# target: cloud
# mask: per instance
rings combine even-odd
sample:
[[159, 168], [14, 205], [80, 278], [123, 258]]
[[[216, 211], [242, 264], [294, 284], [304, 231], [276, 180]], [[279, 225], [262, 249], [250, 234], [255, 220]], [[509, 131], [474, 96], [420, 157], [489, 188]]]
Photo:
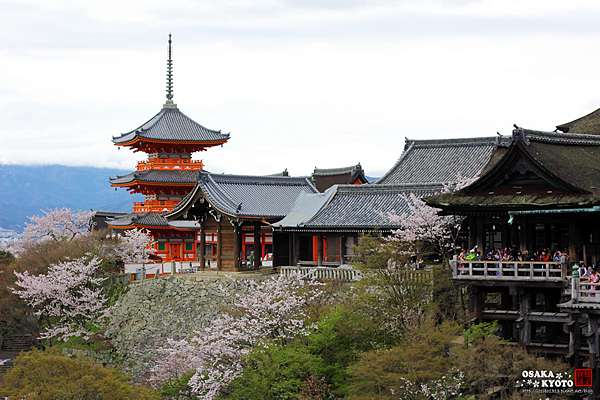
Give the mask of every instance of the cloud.
[[0, 85], [0, 111], [4, 117], [0, 133], [0, 162], [53, 163], [130, 167], [142, 156], [112, 147], [110, 137], [139, 126], [157, 112], [164, 101], [164, 77], [166, 34], [172, 30], [175, 36], [175, 97], [182, 111], [208, 128], [232, 132], [230, 143], [201, 154], [210, 170], [240, 173], [270, 173], [287, 168], [296, 175], [308, 174], [315, 165], [323, 168], [361, 162], [369, 175], [382, 175], [401, 153], [404, 137], [421, 138], [495, 135], [497, 129], [508, 135], [512, 123], [545, 130], [586, 113], [600, 105], [600, 83], [596, 78], [600, 57], [597, 53], [599, 4], [580, 1], [396, 1], [280, 0], [203, 2], [176, 0], [171, 2], [107, 0], [82, 2], [41, 1], [0, 2], [4, 14], [0, 34], [8, 39], [0, 51], [4, 79]]

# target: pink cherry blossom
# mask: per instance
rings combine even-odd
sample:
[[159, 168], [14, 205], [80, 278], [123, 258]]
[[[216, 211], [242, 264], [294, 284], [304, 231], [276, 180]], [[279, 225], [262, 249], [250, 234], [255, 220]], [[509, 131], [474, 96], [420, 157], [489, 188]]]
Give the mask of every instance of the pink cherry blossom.
[[119, 237], [119, 241], [114, 250], [116, 256], [126, 263], [143, 263], [149, 260], [149, 256], [155, 252], [154, 246], [154, 240], [149, 231], [141, 229], [130, 229], [132, 230], [127, 230]]
[[101, 284], [104, 279], [97, 276], [101, 262], [100, 258], [89, 256], [63, 262], [50, 266], [47, 273], [35, 276], [31, 275], [26, 271], [22, 273], [15, 272], [17, 279], [16, 283], [17, 288], [11, 289], [34, 310], [34, 314], [40, 317], [48, 323], [46, 330], [41, 334], [41, 338], [50, 338], [57, 337], [65, 340], [71, 336], [81, 336], [86, 337], [92, 332], [88, 332], [88, 324], [98, 318], [103, 312], [106, 300], [103, 294]]
[[28, 247], [45, 241], [52, 240], [58, 241], [63, 240], [71, 240], [76, 237], [85, 235], [90, 232], [91, 224], [92, 211], [76, 211], [66, 208], [59, 208], [46, 211], [40, 216], [35, 215], [30, 217], [28, 222], [20, 239], [14, 245], [11, 250], [18, 254]]
[[189, 382], [189, 386], [199, 399], [208, 400], [215, 399], [227, 385], [240, 375], [243, 369], [243, 357], [249, 353], [253, 347], [272, 341], [284, 341], [308, 332], [308, 328], [305, 324], [307, 306], [317, 300], [322, 294], [318, 282], [302, 280], [299, 276], [286, 277], [279, 276], [262, 281], [247, 281], [248, 289], [235, 295], [234, 306], [230, 313], [226, 313], [218, 317], [207, 327], [198, 331], [188, 340], [175, 341], [170, 340], [164, 348], [159, 350], [156, 364], [153, 369], [153, 382], [159, 383], [182, 374], [191, 370], [196, 371]]

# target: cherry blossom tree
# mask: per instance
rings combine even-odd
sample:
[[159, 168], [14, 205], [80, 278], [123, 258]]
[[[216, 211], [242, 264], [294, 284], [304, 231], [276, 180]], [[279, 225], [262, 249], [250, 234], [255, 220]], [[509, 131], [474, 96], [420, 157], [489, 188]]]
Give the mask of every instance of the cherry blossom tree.
[[86, 339], [91, 334], [89, 327], [90, 323], [100, 317], [104, 309], [106, 302], [101, 285], [104, 279], [98, 276], [101, 260], [96, 257], [88, 256], [66, 261], [50, 266], [47, 273], [35, 276], [31, 275], [26, 271], [22, 273], [14, 272], [17, 278], [16, 287], [11, 290], [34, 310], [34, 314], [42, 319], [48, 325], [45, 331], [41, 333], [41, 338], [47, 339], [56, 337], [65, 340], [72, 336], [82, 336]]
[[[393, 233], [391, 240], [396, 240], [412, 244], [413, 250], [418, 251], [425, 243], [433, 246], [434, 251], [443, 256], [447, 255], [448, 251], [452, 249], [455, 244], [462, 225], [463, 218], [456, 216], [448, 216], [440, 215], [440, 210], [430, 206], [421, 198], [412, 193], [405, 197], [408, 211], [402, 214], [390, 213], [388, 215], [390, 222], [401, 227]], [[468, 178], [458, 174], [454, 180], [444, 184], [442, 188], [442, 193], [451, 193], [460, 190], [474, 182], [478, 177]]]
[[143, 263], [148, 261], [150, 255], [154, 254], [155, 250], [153, 246], [154, 240], [151, 234], [146, 230], [136, 228], [125, 231], [122, 236], [119, 237], [119, 241], [114, 250], [117, 257], [126, 263]]
[[305, 324], [307, 306], [317, 300], [322, 294], [318, 283], [301, 279], [297, 276], [288, 277], [281, 276], [261, 281], [247, 281], [249, 289], [235, 295], [233, 310], [217, 318], [207, 327], [198, 331], [190, 340], [169, 341], [166, 347], [160, 350], [158, 360], [153, 370], [155, 384], [191, 371], [195, 371], [188, 384], [195, 395], [204, 400], [214, 400], [224, 388], [242, 373], [243, 365], [243, 357], [250, 352], [253, 347], [272, 341], [284, 341], [298, 335], [307, 334], [308, 328]]
[[12, 250], [18, 253], [23, 251], [26, 247], [49, 240], [59, 241], [66, 240], [71, 240], [79, 236], [83, 236], [89, 233], [91, 225], [92, 211], [76, 211], [66, 208], [58, 208], [44, 211], [43, 215], [36, 215], [29, 217], [29, 221], [26, 225], [23, 233], [20, 239], [13, 245]]

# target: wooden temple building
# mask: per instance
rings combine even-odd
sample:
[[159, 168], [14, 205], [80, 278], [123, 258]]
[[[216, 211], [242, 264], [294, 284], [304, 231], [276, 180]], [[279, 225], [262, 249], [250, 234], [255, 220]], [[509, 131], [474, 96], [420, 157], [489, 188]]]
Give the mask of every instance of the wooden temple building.
[[[477, 249], [481, 256], [474, 260], [457, 259], [453, 264], [454, 281], [469, 288], [471, 309], [475, 319], [482, 321], [499, 320], [504, 338], [519, 343], [530, 350], [566, 356], [576, 366], [594, 368], [594, 392], [600, 394], [600, 297], [595, 292], [598, 286], [579, 276], [578, 265], [600, 265], [600, 111], [595, 112], [558, 128], [561, 132], [542, 132], [515, 127], [509, 146], [497, 152], [474, 183], [453, 194], [441, 194], [425, 199], [430, 205], [442, 209], [444, 213], [465, 216], [468, 229], [468, 247]], [[485, 255], [489, 250], [506, 248], [512, 256], [504, 260], [488, 260]]]
[[169, 35], [168, 49], [166, 101], [161, 110], [149, 120], [134, 130], [113, 138], [113, 142], [116, 146], [127, 147], [136, 152], [145, 152], [148, 156], [147, 160], [138, 162], [135, 171], [127, 175], [110, 178], [111, 185], [117, 188], [125, 188], [132, 193], [141, 193], [144, 197], [144, 201], [134, 203], [132, 213], [109, 220], [108, 225], [113, 229], [119, 230], [136, 228], [148, 229], [156, 240], [156, 254], [166, 261], [196, 260], [196, 232], [192, 228], [171, 225], [164, 217], [164, 213], [172, 210], [196, 185], [204, 166], [201, 160], [191, 158], [194, 153], [204, 151], [211, 147], [222, 145], [229, 140], [229, 135], [202, 126], [181, 112], [173, 100], [173, 68], [171, 40]]
[[274, 247], [281, 248], [282, 244], [274, 242], [271, 224], [284, 218], [290, 211], [296, 199], [302, 194], [317, 193], [315, 188], [309, 177], [293, 177], [280, 175], [260, 176], [217, 174], [201, 171], [195, 188], [174, 209], [163, 216], [170, 226], [195, 229], [197, 252], [200, 265], [222, 270], [258, 269], [261, 265], [271, 266], [277, 256], [274, 252]]
[[369, 183], [368, 180], [360, 163], [347, 167], [322, 169], [324, 168], [315, 168], [312, 174], [312, 178], [316, 188], [321, 192], [323, 192], [333, 185], [340, 184], [360, 185]]
[[[404, 150], [396, 163], [376, 184], [360, 185], [334, 185], [322, 193], [300, 195], [290, 213], [282, 220], [273, 224], [273, 232], [276, 243], [281, 243], [288, 248], [275, 248], [277, 265], [297, 265], [336, 266], [350, 263], [353, 256], [353, 249], [360, 236], [366, 234], [389, 234], [400, 227], [390, 223], [389, 212], [401, 215], [408, 212], [407, 197], [411, 194], [421, 197], [430, 196], [441, 191], [444, 185], [460, 178], [473, 178], [488, 164], [494, 155], [508, 146], [511, 138], [499, 136], [487, 137], [427, 140], [406, 140]], [[456, 158], [462, 160], [457, 166]]]

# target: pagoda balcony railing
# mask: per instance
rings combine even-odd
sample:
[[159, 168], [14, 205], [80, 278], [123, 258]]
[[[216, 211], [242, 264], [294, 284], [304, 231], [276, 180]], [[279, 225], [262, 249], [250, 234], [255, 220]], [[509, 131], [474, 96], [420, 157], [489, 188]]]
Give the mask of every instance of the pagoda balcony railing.
[[134, 202], [133, 208], [133, 212], [136, 213], [155, 212], [170, 211], [181, 201], [177, 200], [147, 200], [143, 202]]
[[175, 158], [152, 158], [145, 161], [139, 161], [137, 164], [137, 171], [152, 170], [203, 170], [203, 160], [198, 160]]
[[521, 281], [535, 280], [538, 281], [566, 281], [567, 275], [567, 270], [565, 266], [559, 262], [521, 261], [458, 261], [454, 260], [450, 262], [453, 272], [453, 279], [460, 280]]

